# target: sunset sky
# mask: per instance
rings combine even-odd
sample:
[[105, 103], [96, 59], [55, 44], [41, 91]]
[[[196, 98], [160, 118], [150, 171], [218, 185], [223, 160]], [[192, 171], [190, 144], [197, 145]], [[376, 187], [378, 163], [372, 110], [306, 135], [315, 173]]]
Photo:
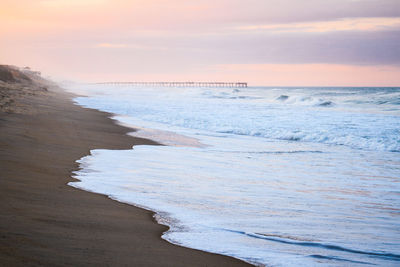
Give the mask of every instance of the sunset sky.
[[400, 0], [190, 0], [0, 0], [0, 63], [31, 67], [58, 79], [71, 79], [85, 81], [187, 81], [248, 81], [250, 85], [293, 86], [400, 86]]

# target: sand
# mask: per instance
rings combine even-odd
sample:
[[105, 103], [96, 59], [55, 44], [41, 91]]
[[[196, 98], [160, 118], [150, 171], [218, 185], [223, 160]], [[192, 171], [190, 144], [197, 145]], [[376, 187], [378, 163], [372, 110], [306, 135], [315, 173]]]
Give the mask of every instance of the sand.
[[73, 96], [62, 91], [54, 85], [30, 73], [25, 76], [14, 68], [11, 77], [7, 71], [10, 67], [0, 65], [0, 266], [199, 266], [248, 266], [248, 264], [233, 258], [176, 246], [167, 242], [159, 236], [169, 228], [155, 223], [152, 212], [114, 201], [105, 196], [75, 189], [66, 184], [73, 180], [71, 173], [79, 167], [76, 160], [90, 153], [91, 149], [101, 148], [108, 149], [129, 149], [134, 145], [148, 144], [158, 145], [150, 140], [128, 136], [126, 133], [133, 130], [115, 124], [110, 118], [111, 114], [83, 108], [73, 104], [71, 100]]

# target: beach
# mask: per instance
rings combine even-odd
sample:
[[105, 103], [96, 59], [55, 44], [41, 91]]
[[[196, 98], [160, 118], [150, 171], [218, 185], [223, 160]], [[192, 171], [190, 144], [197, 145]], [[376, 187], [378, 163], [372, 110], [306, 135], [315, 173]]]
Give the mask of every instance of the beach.
[[64, 85], [67, 90], [84, 96], [73, 98], [81, 106], [112, 113], [119, 124], [136, 129], [131, 135], [158, 141], [166, 146], [137, 146], [132, 150], [118, 150], [96, 149], [78, 161], [82, 169], [73, 174], [79, 180], [68, 184], [73, 187], [106, 195], [121, 202], [136, 205], [156, 212], [156, 220], [171, 227], [163, 234], [162, 238], [174, 244], [242, 259], [247, 262], [269, 266], [307, 266], [324, 265], [331, 266], [375, 264], [381, 266], [398, 266], [398, 208], [399, 140], [398, 130], [400, 126], [398, 101], [400, 94], [399, 88], [319, 87], [257, 87], [239, 88], [174, 86], [176, 87], [98, 84]]
[[181, 247], [169, 243], [159, 237], [169, 228], [155, 222], [152, 212], [111, 200], [107, 196], [83, 191], [66, 185], [73, 180], [70, 175], [79, 168], [77, 160], [89, 154], [91, 149], [128, 149], [136, 145], [158, 145], [156, 142], [127, 135], [132, 129], [117, 125], [110, 117], [110, 113], [80, 107], [72, 103], [72, 94], [66, 93], [55, 85], [35, 76], [25, 75], [12, 68], [11, 76], [8, 67], [2, 67], [0, 86], [1, 99], [0, 126], [0, 210], [0, 265], [5, 266], [200, 266], [244, 266], [249, 264], [233, 258]]
[[0, 12], [0, 266], [283, 266], [287, 267], [308, 266], [400, 266], [400, 45], [400, 0], [358, 0], [315, 1], [297, 0], [214, 1], [38, 0], [4, 0]]

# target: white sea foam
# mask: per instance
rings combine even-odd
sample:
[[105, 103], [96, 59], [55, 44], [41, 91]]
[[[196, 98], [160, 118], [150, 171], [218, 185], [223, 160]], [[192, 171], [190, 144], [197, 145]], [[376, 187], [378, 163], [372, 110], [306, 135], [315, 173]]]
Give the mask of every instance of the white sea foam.
[[[122, 123], [142, 128], [135, 135], [156, 137], [161, 141], [179, 146], [137, 146], [132, 151], [96, 150], [79, 161], [83, 169], [75, 174], [81, 182], [72, 182], [72, 186], [108, 195], [114, 199], [156, 211], [159, 219], [172, 227], [163, 237], [171, 242], [194, 248], [230, 255], [252, 262], [277, 266], [290, 266], [323, 264], [331, 266], [376, 264], [395, 267], [400, 260], [400, 220], [400, 162], [399, 149], [400, 114], [393, 97], [399, 95], [399, 89], [366, 89], [362, 96], [357, 88], [306, 89], [252, 88], [238, 90], [191, 88], [121, 88], [93, 87], [97, 92], [89, 92], [90, 97], [76, 99], [79, 104], [119, 114], [116, 118]], [[202, 146], [184, 146], [193, 140]], [[386, 98], [392, 102], [381, 103]]]
[[[400, 93], [389, 91], [385, 99], [380, 91], [372, 96], [366, 95], [356, 96], [351, 90], [349, 94], [343, 89], [341, 94], [335, 91], [330, 91], [325, 96], [316, 89], [305, 95], [303, 91], [296, 90], [287, 92], [281, 90], [251, 89], [247, 92], [243, 89], [239, 92], [217, 89], [213, 91], [209, 89], [202, 90], [177, 88], [167, 90], [123, 87], [118, 89], [116, 94], [108, 95], [104, 87], [96, 88], [96, 96], [76, 99], [79, 104], [97, 108], [115, 113], [136, 117], [146, 121], [163, 124], [169, 126], [177, 126], [190, 129], [255, 136], [271, 139], [313, 142], [347, 146], [358, 149], [388, 151], [400, 151], [400, 105], [365, 104], [367, 97], [384, 99], [393, 101], [393, 96], [400, 98]], [[276, 95], [283, 96], [282, 92], [290, 96], [284, 101], [277, 100]], [[227, 99], [213, 98], [220, 95], [227, 96]], [[295, 105], [299, 100], [307, 105]], [[355, 104], [359, 99], [363, 104]], [[232, 98], [232, 96], [240, 96], [243, 98]], [[292, 98], [297, 100], [290, 102]], [[336, 103], [327, 105], [325, 103]]]

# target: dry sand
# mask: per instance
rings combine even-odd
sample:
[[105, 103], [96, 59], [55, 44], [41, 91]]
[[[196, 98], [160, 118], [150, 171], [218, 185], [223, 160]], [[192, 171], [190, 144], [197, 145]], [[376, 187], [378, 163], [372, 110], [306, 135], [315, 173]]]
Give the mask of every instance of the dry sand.
[[66, 93], [49, 83], [32, 75], [25, 76], [15, 69], [5, 66], [0, 66], [0, 266], [190, 266], [248, 266], [244, 262], [228, 257], [176, 246], [162, 240], [159, 236], [168, 228], [155, 222], [151, 212], [111, 200], [105, 196], [79, 190], [66, 185], [73, 180], [70, 173], [78, 168], [76, 160], [88, 154], [91, 149], [99, 148], [112, 149], [129, 149], [132, 145], [149, 144], [158, 145], [150, 140], [131, 137], [126, 134], [130, 129], [117, 125], [109, 118], [110, 114], [76, 106], [71, 101], [72, 95]]

